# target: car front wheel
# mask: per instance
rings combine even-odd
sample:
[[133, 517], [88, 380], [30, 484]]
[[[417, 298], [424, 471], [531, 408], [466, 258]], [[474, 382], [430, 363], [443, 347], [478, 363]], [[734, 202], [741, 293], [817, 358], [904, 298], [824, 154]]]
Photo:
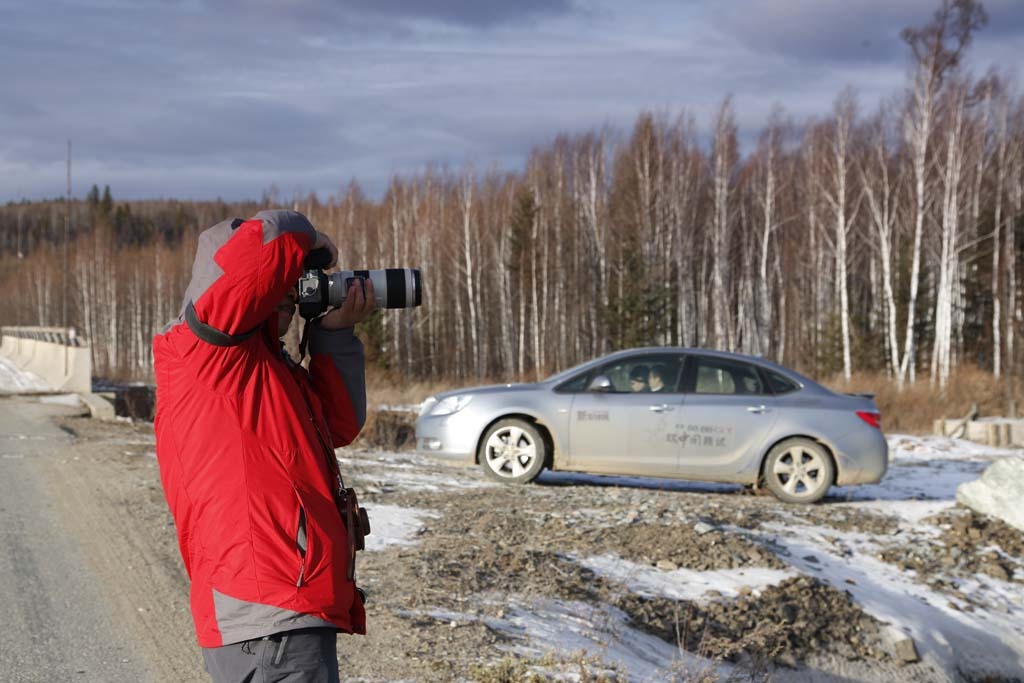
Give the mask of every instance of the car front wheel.
[[783, 502], [807, 504], [817, 502], [824, 496], [835, 481], [835, 467], [830, 456], [822, 445], [809, 439], [801, 438], [792, 438], [778, 444], [768, 453], [763, 474], [765, 484], [769, 491]]
[[529, 482], [536, 478], [544, 466], [546, 455], [546, 444], [537, 427], [528, 421], [515, 418], [509, 418], [498, 421], [486, 432], [480, 448], [479, 461], [485, 472], [491, 478], [502, 482], [520, 484]]

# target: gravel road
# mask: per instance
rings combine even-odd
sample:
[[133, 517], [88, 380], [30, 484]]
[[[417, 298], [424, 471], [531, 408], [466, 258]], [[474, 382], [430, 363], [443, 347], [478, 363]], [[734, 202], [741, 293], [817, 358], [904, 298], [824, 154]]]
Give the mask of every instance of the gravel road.
[[74, 416], [82, 409], [43, 403], [34, 398], [0, 398], [0, 599], [6, 619], [0, 646], [0, 680], [21, 683], [206, 681], [198, 652], [190, 644], [190, 625], [178, 560], [167, 552], [174, 536], [155, 504], [153, 492], [159, 493], [155, 460], [134, 454], [153, 447], [130, 426], [110, 425], [116, 434], [93, 440], [76, 439], [69, 424], [91, 422]]

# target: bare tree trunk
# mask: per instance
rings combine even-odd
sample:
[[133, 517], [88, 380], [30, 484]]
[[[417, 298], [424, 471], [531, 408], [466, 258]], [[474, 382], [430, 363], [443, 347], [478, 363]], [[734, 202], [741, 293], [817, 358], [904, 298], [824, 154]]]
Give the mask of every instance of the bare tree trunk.
[[935, 334], [931, 364], [931, 381], [944, 389], [949, 378], [951, 359], [953, 303], [954, 290], [959, 270], [959, 222], [961, 183], [963, 163], [963, 129], [965, 88], [959, 87], [952, 93], [951, 118], [946, 136], [946, 160], [943, 172], [943, 193], [940, 255], [935, 313]]
[[1006, 171], [1008, 102], [1001, 97], [997, 114], [995, 159], [996, 171], [993, 217], [992, 278], [991, 282], [993, 309], [992, 313], [993, 353], [992, 363], [994, 376], [999, 379], [1002, 369], [1002, 342], [1001, 337], [1002, 319], [1001, 304], [1002, 294], [1000, 286], [1001, 275], [1000, 268], [1002, 215], [1004, 186], [1006, 181]]
[[731, 224], [729, 212], [732, 175], [736, 160], [736, 127], [730, 98], [726, 98], [715, 117], [713, 148], [713, 211], [711, 225], [711, 258], [712, 280], [710, 310], [711, 315], [714, 348], [726, 350], [731, 349], [734, 343], [731, 332], [731, 298], [726, 287], [729, 276], [728, 250]]
[[904, 124], [904, 132], [910, 151], [914, 182], [914, 226], [910, 280], [910, 291], [908, 300], [904, 350], [897, 378], [900, 388], [908, 380], [912, 383], [915, 379], [916, 348], [915, 319], [920, 278], [921, 248], [926, 208], [927, 160], [934, 110], [934, 70], [932, 64], [922, 64], [917, 70], [910, 104]]
[[472, 231], [473, 187], [474, 183], [471, 175], [467, 172], [461, 185], [462, 248], [463, 264], [469, 314], [468, 328], [470, 339], [470, 359], [473, 364], [473, 371], [477, 379], [481, 379], [483, 372], [480, 343], [478, 335], [480, 327], [479, 323], [477, 303], [477, 289], [475, 275], [475, 264], [473, 250], [474, 241]]
[[897, 312], [894, 282], [892, 247], [897, 217], [896, 201], [901, 178], [890, 181], [890, 152], [887, 146], [884, 113], [880, 113], [872, 127], [869, 152], [870, 170], [863, 162], [860, 167], [860, 176], [879, 250], [884, 308], [886, 363], [890, 377], [899, 374], [900, 356], [897, 323]]

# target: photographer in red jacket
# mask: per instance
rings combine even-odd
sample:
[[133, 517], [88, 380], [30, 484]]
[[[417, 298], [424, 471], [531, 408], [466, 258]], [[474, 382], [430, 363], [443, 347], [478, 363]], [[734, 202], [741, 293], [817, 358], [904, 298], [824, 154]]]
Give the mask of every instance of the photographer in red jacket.
[[309, 250], [325, 247], [336, 261], [337, 249], [303, 215], [290, 211], [262, 211], [250, 220], [226, 220], [200, 234], [193, 271], [180, 314], [153, 342], [157, 388], [156, 440], [161, 480], [176, 525], [181, 555], [191, 582], [190, 607], [208, 671], [217, 683], [249, 681], [323, 683], [338, 680], [336, 633], [366, 633], [362, 596], [354, 582], [355, 532], [350, 536], [351, 518], [338, 513], [344, 490], [333, 449], [351, 443], [365, 421], [365, 373], [363, 348], [351, 329], [374, 310], [373, 289], [369, 280], [341, 305], [309, 325], [309, 371], [289, 359], [279, 339], [290, 323], [295, 307], [295, 286]]

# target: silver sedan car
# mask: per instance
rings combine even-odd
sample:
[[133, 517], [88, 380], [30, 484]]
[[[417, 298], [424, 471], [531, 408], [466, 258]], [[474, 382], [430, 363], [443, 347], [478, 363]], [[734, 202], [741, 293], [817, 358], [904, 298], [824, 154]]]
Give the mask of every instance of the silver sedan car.
[[543, 469], [737, 483], [766, 489], [785, 502], [810, 503], [820, 500], [832, 486], [880, 482], [888, 467], [888, 446], [880, 427], [880, 413], [871, 395], [838, 394], [793, 371], [760, 358], [698, 349], [656, 347], [621, 351], [571, 368], [537, 383], [469, 388], [435, 395], [423, 402], [416, 425], [418, 450], [468, 464], [479, 464], [489, 476], [502, 482], [523, 483], [533, 480]]

